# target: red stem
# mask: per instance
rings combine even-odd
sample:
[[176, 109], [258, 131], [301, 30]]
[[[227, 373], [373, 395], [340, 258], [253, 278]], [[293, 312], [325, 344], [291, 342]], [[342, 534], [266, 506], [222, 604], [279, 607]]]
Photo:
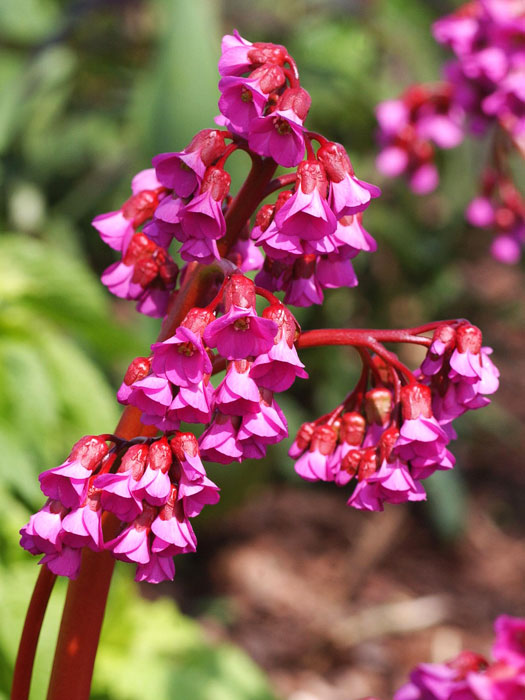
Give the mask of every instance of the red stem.
[[295, 183], [297, 175], [295, 170], [294, 172], [284, 174], [270, 181], [265, 191], [264, 196], [266, 197], [278, 190], [288, 186]]
[[373, 345], [379, 342], [406, 343], [411, 343], [430, 346], [431, 342], [430, 338], [417, 336], [414, 332], [425, 332], [418, 329], [387, 329], [383, 330], [365, 329], [315, 329], [317, 330], [302, 332], [296, 344], [297, 348], [313, 347], [327, 345], [348, 345], [358, 347], [367, 347], [374, 350]]
[[46, 565], [42, 565], [30, 602], [21, 637], [18, 655], [16, 661], [11, 692], [11, 700], [26, 700], [29, 696], [32, 672], [37, 645], [47, 605], [57, 576], [49, 570]]

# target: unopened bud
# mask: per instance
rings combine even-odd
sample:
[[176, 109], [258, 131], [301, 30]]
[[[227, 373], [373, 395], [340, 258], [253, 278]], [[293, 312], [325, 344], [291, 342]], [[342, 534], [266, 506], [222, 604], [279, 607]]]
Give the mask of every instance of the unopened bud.
[[302, 88], [287, 88], [281, 96], [277, 105], [277, 108], [282, 111], [290, 109], [298, 116], [301, 121], [304, 121], [309, 111], [311, 104], [311, 98], [308, 92]]
[[228, 194], [231, 182], [230, 174], [221, 168], [213, 166], [209, 166], [204, 175], [201, 187], [201, 193], [209, 191], [212, 198], [218, 202], [222, 201]]
[[154, 190], [144, 190], [132, 196], [125, 202], [121, 209], [123, 217], [132, 222], [134, 228], [138, 228], [143, 223], [152, 216], [158, 205], [158, 193]]
[[368, 479], [375, 474], [377, 466], [377, 456], [375, 447], [364, 449], [363, 455], [360, 461], [358, 472], [358, 480], [360, 481]]
[[477, 354], [480, 352], [482, 344], [482, 334], [480, 328], [468, 323], [461, 323], [456, 330], [456, 344], [458, 352], [463, 353], [468, 351], [473, 354]]
[[138, 260], [148, 258], [155, 252], [157, 245], [144, 234], [140, 232], [134, 234], [123, 257], [122, 262], [129, 267], [135, 265]]
[[328, 181], [325, 170], [322, 164], [314, 160], [301, 161], [297, 169], [297, 184], [305, 194], [310, 194], [314, 189], [318, 190], [322, 197], [326, 198], [328, 187]]
[[301, 425], [297, 433], [294, 441], [289, 451], [289, 455], [294, 459], [300, 456], [309, 446], [316, 425], [312, 422], [306, 422]]
[[267, 62], [256, 69], [250, 74], [249, 78], [254, 79], [259, 81], [259, 87], [264, 94], [268, 94], [280, 88], [285, 82], [286, 78], [283, 70], [279, 65]]
[[444, 352], [448, 352], [454, 348], [456, 339], [456, 331], [454, 327], [447, 324], [442, 324], [435, 329], [432, 339], [432, 342], [439, 341], [444, 347]]
[[396, 426], [392, 426], [383, 432], [379, 440], [379, 444], [380, 462], [382, 462], [389, 459], [392, 452], [394, 446], [399, 436], [399, 430]]
[[176, 458], [181, 462], [186, 459], [186, 454], [192, 457], [199, 456], [199, 447], [197, 439], [194, 434], [187, 432], [178, 432], [170, 441], [171, 448]]
[[275, 205], [275, 212], [276, 214], [293, 195], [293, 192], [290, 190], [284, 190], [279, 193]]
[[310, 452], [317, 450], [324, 456], [332, 454], [335, 448], [337, 441], [337, 431], [331, 426], [326, 424], [316, 427], [314, 430], [309, 448]]
[[255, 308], [256, 300], [255, 284], [251, 279], [241, 274], [233, 274], [224, 289], [224, 300], [225, 310], [228, 312], [232, 305], [244, 308], [251, 309]]
[[102, 436], [85, 436], [78, 441], [73, 447], [68, 460], [74, 461], [78, 461], [85, 469], [94, 470], [109, 451], [109, 447]]
[[213, 312], [202, 308], [194, 307], [188, 311], [188, 312], [180, 325], [190, 330], [199, 337], [202, 337], [204, 331], [208, 324], [214, 320], [214, 316]]
[[431, 398], [431, 391], [429, 387], [421, 384], [411, 384], [401, 387], [401, 400], [403, 419], [408, 420], [416, 419], [421, 416], [428, 418], [432, 417]]
[[137, 357], [129, 365], [124, 377], [124, 382], [127, 386], [131, 386], [135, 382], [144, 378], [149, 374], [151, 365], [151, 358]]
[[257, 213], [255, 219], [255, 226], [260, 228], [262, 232], [266, 231], [272, 220], [274, 213], [275, 206], [270, 204], [266, 204], [261, 207]]
[[462, 680], [471, 672], [478, 672], [482, 671], [488, 667], [488, 662], [483, 656], [474, 652], [467, 650], [465, 650], [460, 652], [457, 657], [446, 664], [448, 667], [454, 669], [457, 673], [455, 680]]
[[365, 450], [360, 449], [356, 449], [348, 451], [343, 459], [341, 465], [341, 469], [347, 473], [352, 477], [356, 475], [363, 455]]
[[156, 470], [160, 470], [165, 474], [169, 469], [172, 462], [172, 455], [170, 446], [165, 436], [163, 436], [160, 440], [153, 442], [150, 447], [148, 457], [148, 464], [151, 469]]
[[363, 416], [357, 412], [347, 412], [342, 415], [342, 419], [340, 433], [340, 441], [349, 445], [356, 446], [360, 446], [364, 437], [366, 426], [366, 422]]
[[375, 423], [381, 425], [385, 425], [390, 419], [392, 408], [392, 397], [391, 392], [387, 389], [378, 387], [367, 392], [365, 396], [365, 412], [369, 423]]
[[119, 467], [118, 472], [130, 472], [134, 480], [139, 480], [144, 472], [149, 452], [149, 447], [144, 444], [138, 444], [129, 447], [123, 456]]
[[201, 159], [205, 166], [209, 166], [222, 156], [226, 148], [223, 131], [215, 129], [207, 129], [201, 131], [195, 136], [185, 151], [190, 152], [198, 151]]
[[136, 284], [138, 284], [145, 289], [157, 276], [159, 271], [158, 263], [151, 257], [149, 258], [145, 258], [138, 260], [135, 264], [131, 281]]
[[334, 142], [331, 142], [324, 145], [318, 150], [317, 155], [318, 159], [323, 165], [330, 180], [337, 183], [343, 180], [348, 173], [354, 174], [351, 163], [346, 151], [342, 145]]
[[247, 53], [248, 58], [252, 64], [262, 64], [268, 61], [275, 64], [281, 65], [286, 61], [287, 55], [287, 51], [284, 46], [271, 43], [261, 42], [255, 42]]
[[262, 313], [263, 317], [274, 321], [278, 327], [278, 331], [274, 342], [279, 342], [283, 336], [289, 347], [292, 347], [301, 329], [293, 315], [282, 303], [277, 304], [272, 304], [265, 308]]

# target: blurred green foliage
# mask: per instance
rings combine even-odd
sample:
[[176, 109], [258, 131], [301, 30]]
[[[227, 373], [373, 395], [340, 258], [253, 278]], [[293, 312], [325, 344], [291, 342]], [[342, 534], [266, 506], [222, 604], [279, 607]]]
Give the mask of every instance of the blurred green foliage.
[[[218, 97], [216, 68], [221, 34], [236, 28], [248, 39], [286, 44], [297, 60], [303, 83], [313, 96], [309, 126], [346, 145], [360, 177], [384, 185], [384, 195], [365, 216], [365, 224], [379, 241], [379, 252], [357, 259], [360, 288], [329, 292], [323, 309], [298, 310], [302, 326], [407, 326], [435, 318], [466, 315], [480, 324], [484, 316], [456, 261], [471, 254], [462, 241], [463, 208], [475, 188], [475, 176], [483, 155], [480, 146], [465, 146], [448, 155], [440, 192], [418, 201], [401, 183], [381, 182], [374, 168], [374, 108], [378, 101], [398, 94], [413, 80], [435, 81], [443, 55], [430, 37], [430, 22], [448, 9], [443, 3], [415, 0], [291, 1], [287, 3], [224, 1], [221, 7], [211, 0], [76, 0], [3, 0], [0, 14], [0, 288], [0, 498], [0, 597], [5, 604], [0, 629], [0, 697], [6, 697], [18, 633], [36, 572], [35, 562], [16, 546], [17, 530], [41, 503], [36, 474], [62, 461], [73, 441], [89, 432], [112, 430], [119, 412], [113, 394], [131, 357], [145, 353], [156, 335], [159, 322], [135, 316], [132, 306], [109, 297], [96, 277], [115, 258], [89, 225], [93, 215], [116, 208], [128, 195], [132, 173], [147, 166], [155, 152], [182, 149], [197, 129], [211, 125]], [[207, 643], [195, 624], [177, 612], [171, 601], [144, 602], [124, 575], [113, 589], [95, 681], [94, 699], [128, 700], [176, 696], [207, 700], [263, 700], [271, 696], [257, 669], [235, 648]], [[282, 400], [292, 435], [302, 421], [332, 409], [356, 378], [357, 364], [351, 350], [333, 349], [327, 362], [325, 354], [311, 349], [303, 354], [313, 381], [301, 382]], [[221, 505], [203, 514], [204, 523], [238, 502], [255, 483], [296, 478], [285, 453], [288, 445], [279, 445], [270, 458], [249, 468], [211, 469], [223, 489]], [[464, 488], [456, 473], [432, 486], [434, 519], [444, 535], [454, 534], [461, 525]], [[62, 583], [51, 605], [36, 671], [33, 698], [42, 697], [64, 590]], [[501, 408], [496, 420], [483, 417], [482, 430], [494, 430], [507, 420]], [[512, 304], [501, 311], [518, 322], [521, 313]], [[233, 180], [238, 182], [246, 163], [240, 160]], [[477, 416], [463, 430], [476, 430]]]

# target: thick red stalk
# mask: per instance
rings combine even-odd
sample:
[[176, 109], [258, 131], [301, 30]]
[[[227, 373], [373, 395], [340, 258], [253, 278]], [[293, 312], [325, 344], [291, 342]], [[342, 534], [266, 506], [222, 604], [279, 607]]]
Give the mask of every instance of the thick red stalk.
[[32, 595], [22, 633], [17, 660], [15, 666], [11, 691], [11, 700], [26, 700], [29, 695], [34, 660], [39, 637], [46, 609], [56, 577], [44, 564], [41, 569]]
[[[79, 577], [70, 583], [63, 614], [47, 698], [51, 700], [89, 700], [91, 680], [104, 612], [115, 560], [108, 552], [100, 553], [84, 550]], [[263, 159], [253, 158], [253, 166], [243, 186], [230, 206], [226, 215], [227, 232], [218, 247], [224, 257], [261, 200], [277, 166], [273, 159]], [[224, 273], [219, 264], [204, 267], [196, 263], [190, 263], [182, 287], [174, 298], [162, 325], [158, 340], [164, 340], [172, 335], [190, 308], [205, 305], [214, 281]], [[133, 407], [126, 407], [115, 433], [118, 437], [129, 439], [143, 435], [155, 435], [158, 429], [140, 423], [140, 411]], [[105, 538], [114, 536], [119, 526], [117, 519], [110, 515], [105, 520]]]
[[[432, 328], [423, 327], [424, 331], [417, 329], [387, 329], [383, 330], [365, 329], [318, 329], [302, 333], [296, 344], [298, 348], [313, 347], [327, 345], [347, 345], [357, 347], [367, 347], [373, 349], [375, 344], [384, 342], [401, 343], [412, 343], [427, 346], [431, 345], [431, 338], [421, 337], [414, 333], [423, 332]], [[428, 324], [434, 327], [439, 324]]]

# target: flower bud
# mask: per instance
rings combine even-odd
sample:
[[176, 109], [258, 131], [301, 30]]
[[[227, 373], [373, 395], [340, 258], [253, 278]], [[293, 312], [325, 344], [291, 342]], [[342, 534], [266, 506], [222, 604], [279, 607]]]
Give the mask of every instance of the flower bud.
[[459, 353], [464, 353], [468, 351], [475, 355], [480, 353], [482, 342], [482, 334], [479, 328], [469, 323], [461, 323], [456, 330], [456, 345]]
[[78, 441], [73, 447], [68, 460], [77, 461], [86, 469], [93, 470], [98, 466], [101, 460], [105, 457], [109, 450], [107, 443], [102, 436], [85, 436]]
[[224, 289], [224, 298], [225, 310], [229, 311], [232, 305], [238, 306], [244, 308], [255, 308], [256, 298], [255, 285], [253, 281], [247, 277], [241, 274], [233, 274]]
[[231, 182], [231, 178], [229, 174], [221, 168], [212, 166], [209, 166], [204, 175], [201, 187], [201, 193], [209, 191], [213, 199], [218, 202], [222, 201], [226, 196], [228, 194]]
[[180, 325], [190, 330], [199, 337], [202, 337], [204, 331], [208, 324], [214, 320], [214, 316], [212, 312], [203, 308], [194, 307], [188, 311], [188, 312]]
[[341, 465], [341, 469], [347, 473], [352, 477], [355, 476], [358, 470], [360, 462], [364, 454], [364, 450], [360, 449], [357, 449], [348, 451], [343, 459]]
[[301, 87], [297, 88], [287, 88], [283, 93], [278, 101], [277, 108], [282, 111], [290, 109], [298, 116], [301, 121], [304, 121], [307, 115], [311, 105], [311, 99], [309, 93]]
[[266, 204], [261, 207], [257, 213], [255, 219], [255, 227], [260, 228], [261, 232], [264, 232], [269, 226], [273, 218], [275, 206], [270, 204]]
[[223, 131], [214, 129], [206, 129], [197, 133], [185, 151], [190, 152], [198, 151], [201, 159], [205, 166], [209, 166], [222, 156], [226, 148], [225, 141], [225, 136]]
[[172, 453], [168, 441], [164, 435], [160, 440], [154, 442], [150, 445], [148, 457], [148, 464], [151, 469], [156, 470], [160, 470], [165, 474], [169, 469], [172, 462]]
[[286, 78], [283, 69], [278, 65], [267, 62], [256, 69], [250, 74], [249, 78], [258, 80], [259, 87], [265, 95], [281, 87], [285, 82]]
[[431, 398], [431, 391], [429, 387], [421, 384], [409, 384], [401, 388], [401, 400], [403, 419], [408, 420], [416, 419], [421, 416], [428, 418], [432, 417]]
[[324, 145], [318, 150], [317, 155], [318, 159], [323, 165], [330, 180], [337, 183], [343, 180], [348, 173], [353, 174], [353, 170], [348, 156], [345, 149], [341, 144], [331, 142]]
[[132, 222], [133, 227], [137, 228], [148, 219], [152, 216], [159, 203], [157, 191], [153, 190], [144, 190], [132, 196], [124, 203], [121, 209], [124, 218]]
[[348, 444], [356, 447], [361, 445], [366, 429], [366, 422], [363, 416], [357, 412], [347, 412], [342, 415], [342, 418], [340, 432], [340, 442]]
[[438, 341], [442, 344], [444, 348], [444, 352], [450, 351], [454, 348], [456, 339], [456, 332], [455, 328], [447, 324], [442, 324], [435, 329], [432, 339], [432, 342]]
[[137, 357], [129, 365], [124, 378], [124, 382], [127, 386], [131, 386], [135, 382], [144, 378], [149, 374], [151, 366], [151, 358]]
[[330, 425], [325, 424], [316, 427], [313, 432], [309, 449], [310, 452], [317, 450], [324, 456], [331, 455], [335, 448], [337, 441], [337, 431]]
[[385, 388], [376, 388], [367, 392], [365, 396], [365, 411], [368, 422], [384, 425], [390, 420], [392, 409], [392, 399], [391, 392]]
[[294, 459], [300, 456], [309, 446], [316, 425], [312, 422], [305, 422], [300, 427], [289, 451], [289, 455]]
[[326, 198], [328, 187], [328, 182], [325, 170], [320, 162], [313, 160], [301, 161], [297, 169], [297, 184], [305, 194], [310, 194], [314, 189], [318, 190], [322, 197]]
[[197, 439], [193, 433], [187, 432], [178, 432], [170, 441], [171, 448], [176, 458], [180, 461], [185, 461], [187, 453], [191, 457], [199, 456], [199, 447]]
[[274, 321], [277, 325], [279, 329], [275, 339], [276, 344], [282, 337], [284, 337], [289, 347], [292, 347], [300, 332], [300, 328], [292, 313], [282, 303], [268, 305], [263, 311], [262, 316]]
[[271, 43], [261, 42], [254, 42], [247, 55], [252, 64], [263, 64], [266, 62], [270, 62], [274, 64], [282, 65], [287, 60], [287, 51], [284, 46]]
[[395, 426], [391, 426], [383, 432], [379, 440], [379, 457], [380, 463], [389, 459], [394, 446], [399, 436], [399, 429]]
[[123, 257], [122, 262], [129, 267], [135, 265], [138, 261], [150, 257], [155, 251], [158, 246], [144, 234], [140, 232], [134, 234]]
[[137, 444], [129, 447], [123, 456], [119, 467], [118, 472], [131, 472], [132, 478], [137, 481], [140, 479], [145, 469], [149, 451], [149, 447], [144, 444]]
[[358, 473], [358, 480], [360, 481], [368, 479], [375, 474], [377, 466], [377, 456], [375, 447], [364, 449], [363, 454], [359, 464]]
[[151, 257], [149, 258], [142, 258], [135, 263], [134, 269], [132, 277], [132, 282], [146, 288], [157, 277], [159, 270], [158, 263]]

